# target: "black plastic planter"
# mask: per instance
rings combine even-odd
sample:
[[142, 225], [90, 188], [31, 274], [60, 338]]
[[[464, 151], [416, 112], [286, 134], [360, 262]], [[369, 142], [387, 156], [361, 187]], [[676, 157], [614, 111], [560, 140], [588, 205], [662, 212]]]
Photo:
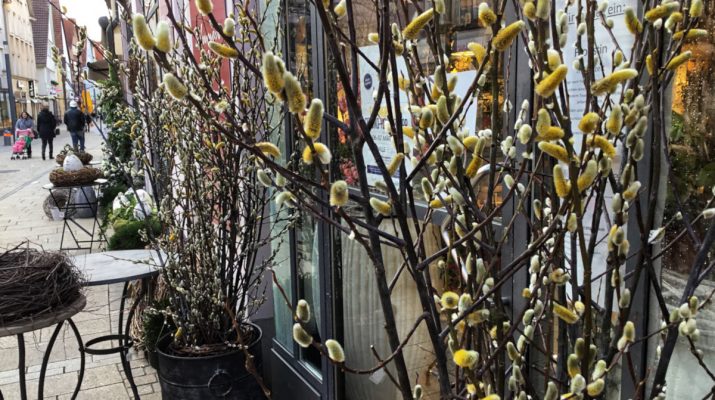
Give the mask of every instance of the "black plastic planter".
[[[265, 398], [259, 384], [255, 379], [245, 368], [245, 361], [244, 352], [240, 350], [233, 351], [222, 354], [204, 357], [181, 357], [166, 353], [171, 338], [167, 336], [158, 343], [157, 350], [159, 365], [158, 374], [162, 392], [162, 398], [166, 400], [198, 400], [215, 399], [238, 400], [264, 400]], [[261, 371], [261, 345], [262, 331], [258, 326], [251, 324], [257, 334], [257, 338], [249, 347], [249, 352], [254, 356], [254, 360], [257, 370]]]

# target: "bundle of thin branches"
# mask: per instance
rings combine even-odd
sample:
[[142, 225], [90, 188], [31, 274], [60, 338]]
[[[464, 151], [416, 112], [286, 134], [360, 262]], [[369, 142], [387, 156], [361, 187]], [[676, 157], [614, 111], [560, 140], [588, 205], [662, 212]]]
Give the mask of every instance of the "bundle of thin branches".
[[66, 254], [59, 252], [50, 252], [37, 250], [29, 247], [29, 243], [25, 242], [0, 253], [0, 321], [0, 326], [4, 326], [24, 320], [34, 318], [57, 311], [77, 300], [81, 294], [83, 278]]
[[49, 179], [56, 187], [64, 187], [88, 185], [93, 183], [97, 179], [103, 177], [102, 172], [98, 169], [90, 167], [84, 167], [75, 171], [67, 171], [62, 168], [58, 168], [50, 172]]

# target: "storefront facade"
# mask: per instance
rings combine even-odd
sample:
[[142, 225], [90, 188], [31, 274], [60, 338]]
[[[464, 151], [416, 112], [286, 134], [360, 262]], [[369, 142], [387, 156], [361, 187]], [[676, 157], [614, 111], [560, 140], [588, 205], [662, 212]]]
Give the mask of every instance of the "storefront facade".
[[[310, 333], [317, 340], [335, 338], [341, 341], [353, 368], [366, 368], [375, 365], [377, 357], [389, 354], [372, 272], [364, 250], [326, 224], [306, 215], [287, 233], [276, 270], [277, 279], [292, 303], [305, 298], [312, 306], [316, 316]], [[685, 208], [695, 216], [708, 201], [715, 179], [715, 159], [712, 129], [713, 101], [707, 101], [705, 91], [715, 83], [713, 40], [711, 36], [690, 45], [695, 56], [678, 74], [667, 102], [672, 105], [673, 115], [668, 117], [672, 142], [673, 174], [664, 173], [656, 204], [643, 203], [643, 207], [657, 207], [666, 222], [675, 217], [677, 201], [686, 201]], [[363, 375], [344, 374], [313, 349], [304, 350], [291, 339], [292, 317], [277, 288], [274, 292], [274, 312], [276, 335], [272, 342], [271, 363], [274, 399], [297, 399], [394, 400], [399, 394], [384, 371]], [[344, 121], [347, 114], [341, 89], [325, 45], [320, 19], [308, 0], [282, 0], [276, 12], [284, 34], [283, 53], [287, 67], [299, 78], [307, 96], [321, 98], [329, 112]], [[471, 82], [475, 73], [470, 62], [459, 62], [468, 42], [486, 42], [488, 36], [476, 21], [478, 1], [461, 0], [449, 2], [444, 34], [449, 36], [451, 72], [461, 76], [460, 82]], [[692, 380], [696, 361], [683, 340], [678, 345], [668, 376], [668, 398], [702, 398], [713, 386], [707, 376]], [[665, 292], [668, 307], [677, 307], [677, 294], [683, 288], [693, 249], [684, 244], [668, 248], [655, 273]], [[532, 74], [520, 40], [505, 56], [501, 68], [508, 72], [509, 80], [486, 83], [495, 85], [519, 103], [532, 92]], [[414, 340], [405, 350], [409, 371], [430, 395], [437, 383], [431, 371], [433, 358], [420, 344], [427, 336], [418, 330]], [[393, 293], [399, 332], [405, 332], [421, 311], [417, 308], [415, 289], [406, 277], [396, 283]], [[347, 154], [344, 132], [324, 124], [321, 141], [330, 145], [339, 179], [353, 182], [355, 165]], [[634, 294], [633, 316], [639, 332], [654, 331], [661, 323], [660, 312], [645, 280], [639, 293]], [[353, 1], [357, 21], [357, 44], [365, 55], [378, 58], [377, 46], [367, 40], [368, 33], [377, 31], [374, 4], [369, 1]], [[650, 376], [657, 359], [658, 341], [654, 339], [632, 346], [633, 372], [644, 377]], [[477, 130], [490, 126], [492, 98], [485, 89], [479, 104], [468, 117], [470, 128]], [[502, 254], [504, 262], [525, 249], [530, 235], [526, 221], [520, 221]], [[516, 275], [501, 293], [506, 305], [521, 310], [521, 290], [528, 285], [528, 273]], [[378, 78], [357, 63], [363, 110], [372, 108], [372, 93]], [[705, 362], [715, 362], [715, 327], [700, 327]], [[281, 144], [285, 154], [290, 154], [296, 142], [292, 121], [286, 121]], [[631, 399], [636, 388], [616, 385], [617, 376], [607, 398]], [[445, 216], [435, 213], [431, 227], [435, 241], [446, 240], [441, 223]], [[714, 287], [712, 271], [702, 277], [706, 282], [697, 294], [703, 300]], [[622, 18], [624, 4], [618, 3], [605, 11], [614, 18]], [[703, 27], [713, 32], [713, 13], [711, 9]], [[500, 220], [510, 220], [514, 205], [507, 205]], [[508, 21], [517, 19], [510, 3], [505, 14]], [[646, 166], [662, 158], [647, 156], [642, 161]], [[607, 277], [592, 282], [593, 289], [602, 286]], [[687, 197], [677, 200], [671, 195], [675, 189]], [[504, 123], [514, 126], [515, 110]], [[445, 269], [439, 279], [448, 280], [450, 271]], [[697, 157], [699, 169], [695, 168], [692, 157]], [[387, 274], [396, 273], [395, 262]], [[375, 128], [372, 136], [384, 134]], [[435, 288], [447, 283], [434, 281]], [[673, 224], [673, 232], [683, 227]], [[639, 243], [638, 237], [634, 236], [631, 243]], [[390, 251], [385, 251], [389, 266]], [[603, 52], [613, 52], [604, 45]], [[635, 236], [637, 228], [628, 232]], [[631, 373], [624, 368], [621, 374]]]

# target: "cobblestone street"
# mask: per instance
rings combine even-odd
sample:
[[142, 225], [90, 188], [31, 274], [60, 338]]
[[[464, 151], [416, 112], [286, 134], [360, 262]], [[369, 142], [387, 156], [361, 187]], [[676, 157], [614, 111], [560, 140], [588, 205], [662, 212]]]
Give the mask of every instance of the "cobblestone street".
[[[41, 155], [41, 145], [38, 139], [33, 145], [33, 158], [28, 160], [10, 160], [11, 146], [0, 147], [0, 248], [12, 246], [26, 240], [47, 250], [59, 250], [63, 224], [46, 217], [43, 210], [43, 202], [48, 194], [42, 186], [49, 182], [48, 174], [56, 166], [54, 161], [43, 161]], [[127, 399], [132, 397], [122, 370], [119, 355], [113, 354], [101, 356], [87, 354], [85, 372], [79, 399]], [[76, 384], [80, 362], [78, 347], [70, 329], [65, 325], [50, 355], [44, 392], [44, 399], [69, 399]], [[115, 331], [122, 285], [92, 287], [86, 291], [87, 304], [84, 310], [73, 318], [85, 342], [95, 337], [109, 334]], [[19, 399], [18, 353], [16, 336], [0, 338], [0, 399]], [[28, 398], [36, 398], [39, 373], [43, 355], [54, 327], [25, 334], [27, 384]], [[130, 357], [133, 374], [142, 399], [157, 399], [161, 397], [155, 370], [149, 366], [142, 354], [131, 352]], [[101, 137], [95, 128], [87, 136], [86, 150], [93, 154], [95, 160], [101, 160]], [[69, 134], [63, 129], [61, 134], [54, 140], [55, 154], [71, 141]]]

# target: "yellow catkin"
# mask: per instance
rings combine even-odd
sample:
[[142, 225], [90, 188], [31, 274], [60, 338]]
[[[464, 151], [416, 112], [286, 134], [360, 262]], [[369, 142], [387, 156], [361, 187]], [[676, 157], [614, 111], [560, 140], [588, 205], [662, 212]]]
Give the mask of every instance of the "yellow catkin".
[[328, 357], [333, 361], [337, 363], [343, 363], [345, 360], [345, 354], [343, 348], [340, 343], [333, 339], [328, 339], [324, 343], [328, 353]]
[[466, 136], [462, 141], [463, 144], [466, 149], [470, 151], [474, 151], [475, 146], [476, 146], [480, 139], [479, 137], [475, 136]]
[[465, 175], [469, 178], [473, 178], [477, 173], [479, 169], [482, 165], [483, 161], [479, 156], [474, 155], [472, 159], [465, 170]]
[[234, 19], [230, 17], [229, 17], [224, 20], [224, 22], [222, 28], [223, 33], [227, 36], [231, 37], [235, 35], [235, 27], [236, 23]]
[[692, 52], [690, 51], [685, 51], [677, 56], [673, 57], [670, 62], [666, 65], [666, 68], [670, 70], [674, 70], [689, 60], [692, 56]]
[[540, 150], [555, 158], [560, 161], [568, 163], [569, 159], [567, 150], [562, 146], [558, 144], [547, 142], [540, 142], [538, 145]]
[[478, 360], [478, 354], [476, 351], [461, 349], [454, 353], [453, 358], [455, 364], [462, 368], [470, 369], [474, 367]]
[[547, 49], [547, 62], [549, 67], [552, 71], [562, 64], [561, 62], [561, 58], [559, 52], [553, 49], [549, 49], [548, 51]]
[[[331, 154], [328, 148], [324, 144], [316, 142], [317, 143], [313, 143], [313, 148], [315, 149], [315, 153], [322, 164], [329, 164], [331, 159]], [[313, 164], [314, 160], [314, 155], [313, 151], [310, 146], [306, 146], [302, 154], [302, 159], [304, 163], [309, 165]]]
[[493, 10], [489, 6], [485, 1], [479, 5], [478, 12], [478, 18], [484, 27], [490, 27], [497, 21], [497, 17]]
[[539, 19], [546, 20], [548, 19], [550, 14], [551, 8], [551, 0], [537, 0], [535, 14]]
[[304, 129], [305, 133], [310, 139], [315, 140], [320, 136], [322, 124], [322, 121], [324, 110], [322, 101], [319, 99], [313, 99], [311, 102], [304, 120]]
[[153, 49], [155, 45], [155, 40], [150, 31], [145, 19], [144, 15], [140, 14], [134, 14], [132, 17], [132, 26], [135, 40], [139, 46], [143, 49], [148, 51]]
[[276, 94], [280, 93], [283, 89], [284, 85], [284, 72], [277, 59], [274, 54], [270, 52], [266, 52], [263, 57], [262, 72], [264, 83], [270, 92]]
[[623, 113], [621, 107], [614, 107], [611, 112], [605, 126], [608, 132], [613, 135], [618, 135], [622, 129], [623, 119]]
[[294, 340], [303, 348], [307, 348], [311, 345], [313, 341], [313, 337], [299, 324], [301, 323], [295, 323], [292, 331]]
[[402, 33], [404, 38], [408, 40], [412, 40], [416, 39], [420, 32], [432, 19], [434, 15], [434, 9], [430, 8], [425, 11], [421, 14], [414, 18], [404, 29]]
[[546, 132], [551, 126], [551, 119], [547, 110], [542, 108], [537, 111], [537, 119], [535, 127], [538, 134], [542, 134]]
[[447, 99], [445, 95], [441, 95], [437, 101], [437, 118], [443, 125], [449, 120], [450, 116], [447, 103]]
[[590, 397], [596, 397], [600, 395], [603, 391], [605, 387], [605, 381], [602, 379], [598, 379], [587, 385], [589, 386], [587, 386], [586, 390]]
[[475, 58], [476, 58], [477, 64], [481, 65], [486, 55], [486, 49], [480, 44], [475, 42], [472, 42], [468, 43], [467, 47], [472, 53]]
[[492, 43], [497, 51], [503, 51], [510, 47], [515, 38], [516, 38], [523, 28], [525, 24], [523, 21], [517, 21], [513, 23], [500, 30], [494, 38]]
[[534, 21], [536, 18], [536, 7], [533, 1], [528, 1], [524, 3], [523, 10], [524, 15], [530, 20]]
[[694, 18], [698, 18], [702, 16], [703, 12], [703, 1], [701, 0], [693, 0], [691, 3], [689, 13], [690, 17]]
[[349, 192], [347, 183], [343, 180], [338, 180], [331, 185], [330, 192], [329, 202], [331, 206], [335, 206], [339, 207], [343, 206], [348, 203], [349, 197]]
[[281, 154], [280, 150], [275, 144], [268, 142], [260, 142], [256, 143], [255, 147], [264, 154], [271, 157], [275, 158], [279, 158]]
[[672, 2], [670, 3], [666, 3], [656, 6], [649, 10], [644, 14], [644, 18], [648, 21], [652, 23], [659, 19], [662, 19], [667, 17], [672, 13], [678, 10], [680, 5], [678, 2]]
[[580, 365], [580, 361], [577, 355], [572, 353], [568, 356], [567, 363], [567, 371], [570, 377], [573, 378], [577, 375], [580, 375], [581, 373]]
[[368, 41], [372, 43], [377, 44], [379, 43], [379, 34], [375, 32], [369, 32], [367, 36]]
[[627, 28], [632, 34], [636, 35], [642, 33], [642, 25], [636, 14], [634, 9], [631, 7], [626, 7], [625, 12], [625, 23]]
[[592, 159], [588, 161], [582, 174], [577, 178], [577, 184], [579, 192], [582, 192], [592, 184], [596, 177], [598, 172], [598, 163]]
[[653, 76], [655, 71], [655, 67], [652, 55], [650, 54], [649, 53], [646, 57], [646, 67], [649, 74], [649, 75]]
[[290, 72], [286, 72], [283, 77], [286, 96], [288, 107], [291, 112], [297, 114], [303, 111], [305, 106], [305, 97], [300, 84], [296, 78]]
[[341, 0], [334, 8], [334, 10], [333, 10], [338, 18], [341, 18], [346, 15], [347, 11], [347, 9], [346, 0]]
[[566, 198], [569, 194], [571, 186], [569, 181], [565, 177], [562, 169], [560, 165], [556, 164], [553, 169], [553, 175], [554, 187], [557, 195], [561, 198]]
[[165, 73], [163, 77], [163, 82], [165, 87], [169, 93], [172, 97], [178, 100], [183, 99], [187, 95], [188, 91], [185, 85], [182, 84], [174, 74], [170, 73]]
[[600, 118], [598, 114], [594, 112], [589, 112], [583, 116], [578, 125], [579, 130], [585, 133], [593, 133], [597, 128], [600, 121]]
[[384, 216], [390, 216], [392, 209], [390, 203], [381, 200], [373, 197], [371, 197], [369, 201], [371, 206], [375, 211]]
[[567, 308], [556, 303], [553, 303], [553, 311], [560, 319], [569, 324], [575, 324], [579, 319], [578, 315], [572, 311]]
[[402, 130], [403, 135], [413, 140], [415, 135], [414, 128], [410, 126], [404, 126], [403, 125]]
[[558, 140], [564, 137], [564, 130], [559, 127], [551, 126], [545, 129], [544, 129], [542, 133], [538, 134], [535, 139], [537, 141], [551, 141]]
[[591, 89], [594, 95], [599, 96], [615, 90], [616, 86], [621, 83], [634, 78], [638, 76], [638, 72], [636, 69], [623, 69], [616, 71], [605, 77], [597, 81], [592, 85]]
[[[708, 31], [704, 29], [690, 29], [685, 37], [686, 40], [690, 40], [708, 36]], [[680, 31], [673, 34], [673, 39], [675, 40], [679, 40], [683, 38], [684, 31]]]
[[547, 98], [551, 96], [556, 90], [561, 83], [566, 77], [568, 69], [565, 65], [560, 65], [559, 67], [546, 77], [537, 85], [535, 89], [536, 93], [542, 97]]
[[156, 36], [155, 41], [157, 49], [162, 52], [167, 53], [171, 50], [172, 45], [170, 37], [170, 28], [169, 24], [165, 21], [160, 21], [157, 25], [156, 32]]
[[430, 201], [429, 206], [430, 208], [437, 209], [445, 207], [445, 205], [450, 204], [454, 201], [453, 200], [452, 196], [446, 195], [448, 196], [442, 196], [442, 198], [437, 198]]
[[220, 56], [225, 58], [229, 58], [233, 59], [238, 57], [238, 51], [228, 46], [211, 40], [208, 44], [209, 48], [216, 54]]
[[591, 135], [587, 141], [588, 145], [592, 147], [596, 147], [600, 149], [608, 156], [612, 158], [616, 156], [616, 150], [612, 143], [605, 137], [601, 135]]
[[397, 153], [392, 159], [390, 163], [387, 168], [387, 170], [390, 176], [394, 175], [397, 171], [402, 163], [405, 157], [403, 153]]
[[429, 128], [433, 126], [434, 120], [434, 115], [431, 109], [429, 108], [423, 108], [419, 122], [419, 127], [424, 130]]
[[201, 14], [206, 15], [210, 14], [212, 12], [213, 8], [213, 4], [212, 0], [195, 0], [195, 3], [198, 10]]

